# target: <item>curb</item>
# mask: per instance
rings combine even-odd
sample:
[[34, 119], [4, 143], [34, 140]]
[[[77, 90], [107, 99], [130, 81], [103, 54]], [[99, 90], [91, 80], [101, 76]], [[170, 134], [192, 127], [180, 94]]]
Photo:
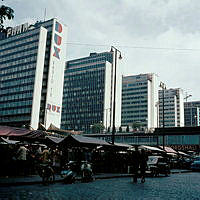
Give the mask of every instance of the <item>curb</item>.
[[[8, 182], [0, 183], [0, 187], [18, 186], [27, 185], [42, 184], [42, 181], [38, 180], [40, 181], [32, 181], [16, 182]], [[115, 175], [100, 176], [96, 175], [95, 178], [95, 180], [109, 179], [116, 178], [122, 178], [131, 177], [134, 175], [132, 174], [127, 174], [119, 175], [121, 174], [117, 175], [117, 174]], [[185, 170], [183, 171], [177, 171], [171, 172], [171, 174], [188, 173], [193, 171], [191, 170]], [[63, 179], [58, 179], [54, 181], [56, 182], [55, 183], [63, 182]], [[80, 178], [78, 177], [75, 179], [78, 181], [80, 181]]]

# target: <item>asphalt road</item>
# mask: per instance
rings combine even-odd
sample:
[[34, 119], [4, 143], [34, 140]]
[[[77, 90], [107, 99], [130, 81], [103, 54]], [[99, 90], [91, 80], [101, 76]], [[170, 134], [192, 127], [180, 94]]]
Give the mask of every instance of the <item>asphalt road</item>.
[[173, 174], [169, 177], [147, 178], [145, 183], [140, 183], [140, 178], [138, 183], [132, 183], [131, 178], [121, 178], [98, 180], [88, 183], [77, 183], [70, 185], [66, 185], [61, 183], [57, 183], [49, 186], [37, 185], [20, 186], [10, 187], [0, 187], [0, 200], [24, 200], [28, 199], [33, 200], [71, 200], [134, 200], [132, 199], [141, 200], [156, 200], [160, 199], [165, 200], [200, 200], [200, 173], [182, 173], [178, 174]]

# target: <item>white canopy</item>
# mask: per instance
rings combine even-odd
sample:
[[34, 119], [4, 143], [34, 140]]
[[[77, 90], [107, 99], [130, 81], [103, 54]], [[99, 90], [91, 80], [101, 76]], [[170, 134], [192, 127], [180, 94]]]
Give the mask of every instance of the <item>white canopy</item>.
[[19, 141], [11, 140], [1, 137], [2, 140], [7, 144], [15, 144], [21, 142]]
[[[177, 153], [175, 150], [170, 147], [165, 146], [164, 149], [167, 153]], [[163, 146], [159, 146], [159, 147], [163, 149]]]
[[183, 152], [179, 151], [178, 152], [180, 155], [189, 156], [187, 157], [191, 156]]
[[143, 145], [142, 145], [138, 147], [140, 148], [138, 149], [146, 149], [154, 151], [157, 151], [164, 152], [164, 151], [156, 147], [149, 146]]

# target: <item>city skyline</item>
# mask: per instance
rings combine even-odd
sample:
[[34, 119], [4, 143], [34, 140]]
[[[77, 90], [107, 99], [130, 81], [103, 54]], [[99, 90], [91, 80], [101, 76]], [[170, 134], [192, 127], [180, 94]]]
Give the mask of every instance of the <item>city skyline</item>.
[[123, 58], [120, 70], [123, 75], [134, 75], [144, 73], [155, 73], [166, 84], [167, 88], [182, 88], [184, 92], [193, 96], [188, 101], [195, 101], [200, 99], [200, 95], [196, 86], [199, 84], [198, 77], [199, 72], [198, 65], [199, 61], [198, 57], [199, 51], [198, 47], [200, 43], [199, 37], [200, 33], [198, 29], [198, 9], [200, 6], [200, 2], [196, 1], [190, 2], [186, 0], [183, 1], [165, 0], [157, 2], [152, 0], [142, 1], [124, 1], [117, 4], [113, 1], [107, 2], [108, 1], [94, 2], [86, 1], [66, 2], [61, 0], [57, 3], [50, 1], [40, 1], [29, 2], [21, 0], [15, 1], [7, 0], [1, 3], [7, 5], [13, 8], [15, 12], [15, 18], [11, 21], [7, 21], [5, 25], [12, 26], [19, 25], [28, 22], [33, 22], [56, 17], [68, 27], [67, 51], [66, 60], [80, 58], [86, 56], [91, 52], [97, 52], [109, 51], [111, 45], [117, 46], [122, 53]]

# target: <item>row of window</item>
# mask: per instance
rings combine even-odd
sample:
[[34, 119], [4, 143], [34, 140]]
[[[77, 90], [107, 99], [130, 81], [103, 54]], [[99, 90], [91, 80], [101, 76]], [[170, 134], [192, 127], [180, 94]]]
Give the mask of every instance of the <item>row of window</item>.
[[99, 64], [87, 66], [85, 67], [74, 68], [70, 69], [72, 68], [66, 70], [67, 73], [69, 73], [81, 71], [81, 72], [84, 71], [92, 69], [92, 70], [96, 68], [96, 69], [99, 68], [105, 67], [105, 63], [101, 64]]
[[16, 115], [11, 114], [13, 115], [3, 116], [3, 118], [0, 114], [0, 122], [6, 123], [7, 122], [12, 122], [10, 121], [14, 122], [23, 121], [23, 122], [31, 120], [30, 119], [30, 114], [29, 113], [27, 114], [20, 115], [16, 114]]
[[1, 76], [1, 80], [3, 84], [3, 81], [5, 85], [6, 83], [6, 86], [9, 86], [9, 84], [11, 81], [15, 81], [16, 79], [20, 79], [24, 78], [28, 79], [29, 78], [33, 78], [35, 74], [35, 70], [27, 70], [24, 72], [22, 74], [20, 70], [18, 73], [13, 73], [7, 76]]
[[[130, 111], [130, 108], [128, 109], [129, 111], [122, 111], [122, 116], [124, 114], [133, 113], [146, 112], [148, 111], [146, 110], [142, 110], [142, 108], [147, 108], [147, 106], [140, 106], [142, 107], [137, 107], [137, 110], [134, 110]], [[127, 109], [125, 108], [121, 109], [123, 110]]]
[[1, 93], [0, 92], [0, 97], [1, 101], [12, 100], [17, 100], [21, 99], [20, 100], [22, 99], [29, 98], [33, 96], [33, 92], [32, 90], [30, 91], [24, 91], [20, 92], [20, 93], [15, 91], [11, 94], [10, 92], [8, 96], [8, 93], [3, 94]]
[[[147, 82], [137, 82], [128, 84], [124, 83], [122, 84], [122, 88], [130, 87], [134, 86], [138, 86], [141, 85], [139, 86], [143, 85], [147, 85]], [[123, 78], [123, 80], [122, 83], [124, 80]]]
[[103, 62], [108, 61], [111, 63], [112, 63], [112, 54], [110, 53], [105, 53], [101, 54], [96, 54], [93, 58], [92, 56], [85, 58], [73, 61], [70, 61], [67, 63], [69, 68], [79, 65], [82, 65], [90, 63], [102, 62], [103, 60]]
[[132, 98], [136, 98], [135, 95], [140, 95], [144, 94], [144, 97], [147, 97], [147, 91], [140, 91], [142, 92], [138, 92], [126, 93], [122, 93], [122, 97], [127, 96], [132, 96]]
[[19, 108], [15, 109], [3, 110], [0, 111], [0, 115], [5, 115], [3, 116], [8, 115], [13, 115], [18, 114], [31, 113], [31, 109], [33, 108], [29, 108], [25, 107], [27, 108]]
[[9, 63], [17, 60], [21, 60], [21, 58], [24, 58], [25, 59], [31, 55], [35, 54], [37, 53], [37, 49], [35, 48], [31, 48], [33, 49], [28, 51], [24, 51], [21, 53], [15, 53], [7, 57], [0, 58], [2, 62], [2, 64], [4, 63], [8, 64]]
[[18, 45], [14, 44], [13, 47], [8, 48], [3, 50], [1, 50], [0, 57], [1, 59], [6, 58], [10, 56], [12, 56], [16, 54], [21, 54], [27, 51], [34, 50], [32, 49], [37, 49], [38, 47], [38, 39], [35, 39], [31, 38], [32, 41], [31, 42], [23, 43]]
[[37, 60], [30, 62], [26, 62], [26, 60], [23, 61], [25, 62], [18, 64], [10, 65], [6, 67], [4, 65], [4, 68], [2, 64], [1, 68], [0, 73], [0, 77], [2, 75], [8, 76], [6, 75], [13, 72], [16, 72], [20, 70], [28, 70], [30, 68], [34, 68], [36, 61]]
[[5, 90], [6, 89], [10, 89], [12, 87], [19, 87], [24, 88], [29, 85], [34, 85], [34, 77], [27, 78], [21, 77], [23, 78], [15, 79], [12, 81], [4, 81], [3, 83], [3, 80], [0, 84], [0, 88]]
[[31, 37], [32, 38], [34, 39], [32, 40], [38, 39], [39, 36], [38, 31], [39, 30], [35, 30], [31, 32], [31, 35], [30, 32], [25, 32], [22, 34], [20, 34], [6, 38], [5, 40], [1, 40], [0, 42], [1, 46], [1, 50], [5, 50], [3, 51], [10, 49], [8, 48], [13, 48], [13, 46], [14, 46], [30, 42], [32, 41]]
[[15, 102], [17, 101], [13, 102], [5, 102], [1, 103], [0, 101], [0, 109], [4, 110], [8, 110], [12, 108], [15, 109], [22, 107], [24, 107], [32, 105], [32, 100], [27, 100], [25, 101], [19, 101]]
[[[36, 60], [37, 58], [37, 53], [33, 52], [35, 53], [24, 56], [19, 56], [18, 58], [14, 58], [3, 62], [0, 62], [0, 65], [3, 67], [7, 67], [11, 65], [15, 65], [20, 64], [26, 62], [31, 62]], [[3, 65], [4, 64], [6, 65]]]
[[27, 102], [25, 101], [30, 102], [28, 101], [32, 100], [32, 95], [30, 92], [29, 95], [27, 93], [26, 96], [27, 97], [23, 98], [23, 94], [18, 94], [17, 97], [19, 98], [14, 98], [15, 95], [3, 96], [0, 98], [0, 104], [4, 104], [5, 102], [9, 104], [9, 103], [16, 102], [24, 102], [22, 101]]
[[127, 91], [131, 91], [138, 90], [140, 91], [143, 90], [147, 91], [147, 87], [137, 87], [133, 88], [129, 88], [125, 89], [123, 87], [122, 92], [127, 93]]

